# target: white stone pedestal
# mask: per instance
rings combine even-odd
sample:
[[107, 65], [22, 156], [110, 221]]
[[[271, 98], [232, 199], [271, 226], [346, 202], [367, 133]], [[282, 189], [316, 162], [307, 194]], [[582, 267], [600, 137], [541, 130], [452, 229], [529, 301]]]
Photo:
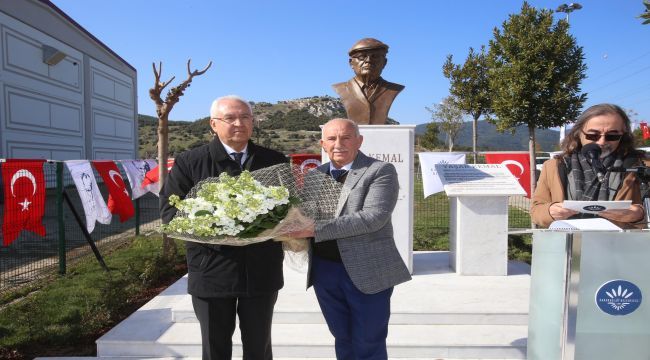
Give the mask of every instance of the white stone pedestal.
[[[410, 272], [413, 273], [413, 213], [414, 163], [414, 135], [415, 125], [359, 125], [360, 132], [364, 139], [360, 150], [368, 156], [383, 161], [391, 163], [395, 166], [398, 176], [398, 180], [400, 185], [397, 203], [392, 216], [392, 222], [396, 246]], [[322, 163], [329, 162], [327, 154], [322, 152]]]
[[459, 275], [507, 275], [508, 196], [464, 196], [462, 197], [450, 197], [450, 232], [449, 236], [450, 254], [450, 265]]
[[450, 266], [460, 275], [507, 275], [508, 196], [526, 194], [517, 180], [503, 164], [437, 164], [436, 168], [450, 201]]

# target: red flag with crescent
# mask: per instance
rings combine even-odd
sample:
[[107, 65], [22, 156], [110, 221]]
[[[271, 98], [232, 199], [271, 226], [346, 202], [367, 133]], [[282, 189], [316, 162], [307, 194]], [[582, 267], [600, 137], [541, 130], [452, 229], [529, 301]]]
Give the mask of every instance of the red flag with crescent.
[[642, 132], [643, 139], [645, 140], [650, 139], [650, 129], [645, 121], [640, 123], [640, 128]]
[[519, 152], [505, 153], [507, 152], [499, 152], [497, 153], [485, 153], [485, 161], [489, 164], [504, 164], [512, 174], [518, 179], [519, 183], [526, 192], [526, 197], [531, 198], [530, 159], [529, 153]]
[[107, 205], [109, 211], [113, 214], [119, 215], [120, 222], [124, 222], [130, 218], [135, 214], [135, 209], [128, 192], [126, 184], [123, 179], [116, 164], [112, 161], [92, 161], [93, 165], [100, 175], [107, 187], [109, 194]]
[[[151, 192], [158, 196], [160, 191], [159, 186], [159, 166], [157, 165], [147, 172], [145, 175], [141, 185], [141, 188]], [[169, 158], [167, 162], [167, 172], [169, 173], [173, 166], [174, 162], [174, 158]]]
[[299, 186], [302, 186], [303, 178], [304, 174], [313, 169], [321, 165], [321, 154], [315, 154], [306, 153], [302, 154], [288, 154], [291, 159], [291, 163], [296, 166], [300, 170], [295, 174], [296, 180]]
[[3, 245], [8, 246], [14, 241], [22, 230], [27, 230], [45, 237], [46, 229], [42, 222], [45, 208], [45, 192], [46, 194], [43, 166], [45, 160], [24, 160], [8, 159], [2, 166], [2, 175], [4, 186], [4, 212], [2, 229]]

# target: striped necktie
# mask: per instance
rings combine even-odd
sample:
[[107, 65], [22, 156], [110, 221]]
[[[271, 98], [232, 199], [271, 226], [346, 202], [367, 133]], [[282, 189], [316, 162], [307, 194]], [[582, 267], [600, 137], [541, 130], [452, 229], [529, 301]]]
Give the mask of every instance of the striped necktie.
[[242, 160], [244, 153], [242, 152], [234, 152], [230, 154], [234, 159], [237, 164], [238, 164], [241, 169], [242, 167]]

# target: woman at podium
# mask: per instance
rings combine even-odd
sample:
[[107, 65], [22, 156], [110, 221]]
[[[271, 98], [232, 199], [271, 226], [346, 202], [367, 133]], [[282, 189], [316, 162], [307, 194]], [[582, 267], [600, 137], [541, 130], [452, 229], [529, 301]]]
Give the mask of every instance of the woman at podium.
[[634, 173], [625, 170], [642, 164], [643, 152], [635, 151], [629, 118], [619, 106], [611, 104], [598, 104], [587, 109], [578, 118], [575, 124], [561, 144], [562, 154], [546, 161], [543, 165], [531, 206], [531, 216], [534, 223], [542, 227], [547, 227], [555, 220], [596, 216], [589, 214], [584, 214], [563, 207], [564, 200], [596, 201], [631, 200], [630, 208], [603, 211], [599, 212], [597, 216], [607, 219], [621, 226], [629, 227], [643, 223], [645, 211], [642, 205], [640, 181]]

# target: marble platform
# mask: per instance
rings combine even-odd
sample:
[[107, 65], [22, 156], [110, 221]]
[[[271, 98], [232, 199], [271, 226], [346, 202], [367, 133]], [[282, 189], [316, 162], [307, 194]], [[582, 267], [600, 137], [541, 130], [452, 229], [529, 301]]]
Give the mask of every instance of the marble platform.
[[[388, 351], [390, 359], [445, 359], [526, 359], [526, 350], [530, 275], [530, 266], [519, 262], [508, 262], [508, 276], [459, 276], [449, 268], [449, 252], [415, 252], [413, 280], [396, 287], [392, 299], [392, 311], [388, 339]], [[186, 291], [186, 278], [182, 278], [103, 336], [97, 340], [98, 359], [181, 359], [200, 358], [200, 339], [199, 328]], [[273, 320], [273, 350], [276, 360], [314, 359], [334, 359], [333, 340], [322, 317], [312, 289], [305, 291], [305, 274], [285, 267], [285, 286], [280, 292]], [[241, 357], [241, 345], [238, 330], [233, 337], [234, 344], [233, 355]]]

